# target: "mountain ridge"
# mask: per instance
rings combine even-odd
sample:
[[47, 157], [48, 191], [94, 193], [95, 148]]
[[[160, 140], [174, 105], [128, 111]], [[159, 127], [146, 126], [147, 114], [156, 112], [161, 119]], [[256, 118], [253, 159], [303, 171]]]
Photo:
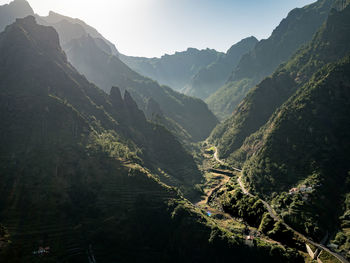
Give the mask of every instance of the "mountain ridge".
[[243, 55], [247, 53], [254, 48], [258, 41], [255, 37], [252, 36], [247, 38], [243, 39], [229, 48], [226, 53], [219, 57], [216, 61], [201, 69], [199, 71], [197, 74], [193, 76], [191, 82], [185, 87], [184, 92], [185, 94], [197, 97], [202, 99], [206, 99], [224, 84], [228, 79], [232, 71], [236, 67], [240, 60]]
[[[166, 185], [163, 181], [173, 179], [182, 182], [189, 180], [192, 187], [196, 182], [195, 168], [186, 167], [190, 157], [182, 148], [173, 135], [162, 127], [148, 122], [127, 90], [122, 98], [119, 88], [113, 87], [109, 96], [90, 82], [73, 68], [59, 45], [59, 37], [54, 28], [38, 25], [32, 16], [17, 20], [0, 35], [0, 116], [3, 123], [0, 128], [0, 157], [0, 170], [2, 175], [0, 179], [0, 220], [6, 227], [1, 226], [0, 238], [4, 233], [11, 243], [1, 246], [0, 257], [7, 262], [59, 261], [81, 263], [92, 257], [101, 262], [131, 262], [150, 261], [156, 257], [163, 262], [224, 261], [231, 258], [233, 251], [238, 261], [249, 262], [258, 258], [276, 262], [299, 262], [301, 257], [274, 244], [263, 244], [255, 248], [245, 247], [238, 234], [229, 233], [217, 225], [213, 219], [184, 199], [178, 189]], [[43, 246], [51, 252], [43, 256], [32, 252]], [[174, 168], [175, 174], [169, 173]]]
[[297, 8], [291, 11], [288, 15], [275, 29], [269, 38], [259, 41], [252, 51], [244, 55], [229, 79], [226, 84], [213, 94], [206, 100], [211, 110], [221, 119], [225, 119], [229, 118], [248, 92], [277, 69], [280, 64], [285, 62], [302, 46], [310, 41], [319, 28], [326, 20], [329, 12], [335, 1], [333, 0], [320, 0], [302, 8]]

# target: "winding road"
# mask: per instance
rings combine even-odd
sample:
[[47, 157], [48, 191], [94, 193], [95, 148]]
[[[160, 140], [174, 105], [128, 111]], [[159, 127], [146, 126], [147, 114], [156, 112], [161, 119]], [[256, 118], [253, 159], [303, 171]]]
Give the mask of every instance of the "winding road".
[[264, 205], [271, 217], [276, 221], [281, 221], [284, 226], [289, 230], [293, 231], [295, 234], [308, 243], [309, 243], [318, 248], [327, 252], [332, 255], [340, 261], [340, 262], [344, 263], [348, 263], [350, 262], [341, 255], [332, 251], [325, 246], [321, 244], [315, 242], [311, 240], [302, 234], [295, 230], [283, 221], [275, 211], [267, 202], [256, 196], [255, 196], [248, 191], [245, 187], [242, 181], [242, 170], [237, 168], [232, 167], [228, 165], [223, 161], [218, 158], [218, 152], [216, 146], [214, 156], [215, 160], [221, 164], [231, 168], [232, 170], [240, 172], [240, 176], [237, 177], [237, 181], [243, 193], [251, 197], [254, 197], [259, 199]]

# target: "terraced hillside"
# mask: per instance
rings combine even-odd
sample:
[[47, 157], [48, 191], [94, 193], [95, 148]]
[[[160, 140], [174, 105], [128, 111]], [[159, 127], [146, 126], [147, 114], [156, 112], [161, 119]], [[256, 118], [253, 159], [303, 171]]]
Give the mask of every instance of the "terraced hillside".
[[[190, 157], [173, 136], [162, 127], [148, 123], [127, 91], [122, 99], [120, 91], [115, 87], [109, 96], [89, 82], [70, 65], [59, 45], [58, 35], [53, 28], [38, 25], [32, 16], [17, 21], [0, 34], [0, 117], [3, 124], [0, 129], [0, 204], [0, 220], [5, 227], [1, 227], [1, 235], [9, 229], [5, 237], [13, 242], [1, 247], [0, 254], [2, 262], [130, 262], [150, 261], [155, 258], [162, 262], [226, 261], [234, 253], [241, 262], [250, 262], [258, 257], [268, 259], [272, 262], [290, 261], [295, 258], [282, 249], [271, 246], [256, 247], [253, 254], [247, 252], [252, 250], [244, 246], [239, 236], [231, 234], [216, 226], [215, 221], [207, 217], [184, 198], [179, 190], [166, 185], [159, 180], [164, 176], [176, 180], [183, 185], [190, 181], [198, 179]], [[181, 167], [178, 173], [168, 174], [171, 170], [175, 171], [180, 162]], [[163, 150], [172, 149], [165, 155]]]

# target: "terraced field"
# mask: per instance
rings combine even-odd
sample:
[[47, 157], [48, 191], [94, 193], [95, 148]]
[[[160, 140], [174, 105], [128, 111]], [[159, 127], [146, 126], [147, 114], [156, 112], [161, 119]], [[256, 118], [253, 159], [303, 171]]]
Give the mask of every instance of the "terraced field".
[[[56, 206], [54, 210], [56, 214], [49, 213], [49, 207], [45, 208], [46, 204], [45, 200], [40, 204], [34, 205], [28, 200], [28, 209], [25, 208], [25, 200], [23, 193], [19, 196], [14, 196], [5, 214], [0, 215], [0, 221], [9, 231], [11, 238], [16, 250], [30, 262], [34, 262], [39, 256], [32, 253], [42, 247], [50, 247], [50, 252], [45, 257], [53, 256], [60, 259], [61, 262], [88, 262], [89, 249], [90, 245], [95, 246], [90, 239], [89, 233], [92, 229], [91, 226], [100, 224], [107, 221], [111, 218], [117, 218], [136, 210], [142, 205], [142, 209], [149, 211], [156, 211], [163, 208], [170, 199], [178, 197], [177, 192], [173, 189], [165, 186], [158, 182], [149, 175], [139, 171], [128, 173], [121, 169], [121, 174], [113, 175], [103, 179], [104, 183], [97, 185], [94, 190], [95, 196], [92, 210], [83, 211], [87, 218], [82, 218], [76, 217], [76, 212], [68, 208], [61, 204]], [[25, 192], [37, 193], [43, 190], [44, 186], [38, 186], [38, 188], [32, 187], [27, 187]], [[105, 256], [103, 252], [98, 249], [93, 249], [96, 260]], [[67, 192], [71, 189], [64, 189], [63, 192]], [[40, 211], [34, 208], [40, 206]], [[76, 209], [85, 209], [78, 206]], [[72, 217], [68, 216], [72, 212]]]

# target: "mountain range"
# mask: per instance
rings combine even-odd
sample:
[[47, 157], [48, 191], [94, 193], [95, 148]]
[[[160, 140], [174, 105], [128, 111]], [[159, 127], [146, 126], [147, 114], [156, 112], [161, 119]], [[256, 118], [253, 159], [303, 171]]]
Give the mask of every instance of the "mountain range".
[[[165, 126], [176, 134], [180, 140], [184, 140], [197, 141], [205, 139], [218, 122], [216, 118], [208, 109], [205, 103], [199, 100], [181, 94], [165, 86], [161, 86], [156, 82], [135, 72], [127, 66], [119, 59], [119, 55], [110, 48], [107, 41], [98, 34], [97, 31], [88, 26], [80, 20], [76, 20], [51, 12], [49, 16], [38, 18], [39, 23], [53, 26], [59, 34], [62, 46], [70, 62], [92, 82], [108, 93], [113, 85], [120, 88], [123, 93], [127, 89], [137, 103], [139, 108], [145, 112], [147, 117]], [[148, 102], [151, 98], [155, 107], [150, 107]]]
[[310, 41], [313, 35], [324, 22], [326, 19], [334, 1], [332, 0], [320, 0], [302, 8], [298, 8], [291, 11], [286, 18], [282, 20], [278, 27], [274, 30], [269, 38], [259, 41], [251, 51], [243, 56], [236, 67], [232, 69], [232, 73], [225, 84], [215, 93], [206, 99], [210, 109], [221, 119], [225, 119], [229, 117], [249, 91], [252, 88], [275, 71], [280, 64], [285, 62], [302, 46]]
[[[321, 0], [290, 12], [268, 39], [259, 41], [254, 37], [245, 38], [223, 54], [212, 49], [200, 50], [190, 48], [186, 51], [151, 59], [130, 57], [119, 53], [117, 47], [84, 21], [51, 12], [45, 17], [37, 16], [26, 0], [15, 0], [9, 4], [0, 6], [0, 173], [0, 262], [15, 262], [91, 262], [311, 262], [346, 263], [350, 258], [350, 118], [350, 0]], [[205, 99], [221, 120], [221, 124], [201, 99]], [[190, 97], [172, 88], [194, 96]]]
[[120, 56], [121, 60], [134, 70], [143, 75], [156, 80], [160, 83], [171, 87], [188, 95], [196, 97], [204, 100], [222, 86], [229, 77], [232, 71], [238, 63], [241, 57], [248, 52], [253, 49], [258, 40], [254, 37], [249, 37], [235, 44], [225, 53], [221, 53], [211, 49], [201, 50], [190, 48], [183, 52], [177, 52], [172, 55], [165, 55], [160, 58], [150, 58], [131, 57], [123, 55]]
[[232, 71], [238, 64], [242, 56], [254, 49], [255, 45], [259, 42], [254, 36], [247, 38], [235, 44], [224, 54], [221, 56], [214, 62], [200, 69], [197, 74], [193, 76], [190, 83], [185, 86], [184, 91], [185, 94], [193, 96], [200, 98], [204, 100], [214, 93], [222, 86], [223, 86], [228, 79]]
[[[309, 43], [298, 50], [288, 62], [278, 68], [274, 73], [251, 90], [230, 119], [217, 127], [211, 135], [211, 140], [218, 145], [219, 155], [225, 158], [232, 165], [242, 167], [245, 184], [249, 186], [251, 191], [271, 201], [276, 209], [283, 216], [283, 220], [294, 226], [299, 231], [320, 241], [326, 234], [339, 232], [335, 241], [345, 252], [348, 246], [346, 238], [348, 194], [350, 190], [348, 180], [350, 170], [347, 149], [349, 138], [348, 129], [350, 125], [347, 111], [349, 110], [349, 62], [350, 48], [348, 44], [350, 33], [350, 9], [349, 2], [339, 4], [340, 1], [335, 1], [328, 17]], [[308, 187], [308, 194], [292, 194], [303, 188]]]
[[224, 55], [224, 54], [212, 49], [206, 49], [200, 50], [193, 48], [189, 48], [185, 51], [181, 52], [175, 52], [175, 54], [170, 55], [166, 54], [160, 58], [155, 58], [133, 57], [124, 55], [120, 55], [120, 59], [131, 68], [141, 74], [157, 81], [161, 84], [169, 86], [178, 91], [184, 90], [184, 88], [199, 71], [202, 68], [216, 61], [220, 57]]
[[38, 25], [32, 15], [23, 19], [19, 19], [0, 34], [1, 102], [1, 175], [0, 216], [2, 224], [1, 233], [9, 231], [11, 244], [1, 246], [0, 256], [7, 262], [31, 262], [38, 259], [32, 251], [42, 246], [49, 246], [50, 254], [42, 260], [49, 262], [85, 262], [86, 258], [97, 258], [102, 262], [137, 262], [154, 259], [167, 262], [220, 261], [229, 259], [233, 251], [242, 262], [249, 262], [257, 258], [264, 258], [276, 262], [285, 259], [289, 261], [296, 257], [276, 248], [272, 258], [269, 251], [275, 247], [268, 244], [254, 249], [255, 253], [247, 256], [248, 248], [241, 243], [238, 235], [229, 234], [219, 227], [199, 209], [192, 206], [179, 191], [168, 185], [175, 184], [180, 189], [189, 182], [193, 185], [200, 178], [192, 159], [173, 135], [161, 126], [148, 122], [127, 90], [122, 98], [119, 88], [112, 88], [109, 95], [91, 83], [70, 64], [59, 44], [59, 37], [54, 28]]

